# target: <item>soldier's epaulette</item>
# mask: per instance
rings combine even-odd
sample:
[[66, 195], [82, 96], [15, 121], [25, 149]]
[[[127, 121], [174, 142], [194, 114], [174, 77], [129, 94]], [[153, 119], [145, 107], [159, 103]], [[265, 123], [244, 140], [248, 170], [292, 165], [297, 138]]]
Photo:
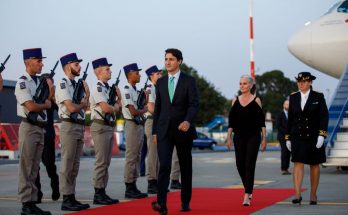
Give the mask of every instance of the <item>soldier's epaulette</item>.
[[293, 92], [289, 95], [292, 95], [298, 92]]
[[22, 75], [19, 79], [27, 80], [27, 77], [23, 75], [23, 77]]
[[290, 135], [286, 134], [285, 136], [285, 140], [290, 140]]
[[153, 85], [149, 84], [148, 83], [147, 87], [151, 87]]
[[124, 88], [126, 89], [129, 89], [129, 86], [127, 85], [126, 84]]
[[67, 82], [67, 79], [66, 78], [62, 78], [63, 81]]
[[99, 82], [98, 81], [97, 85], [102, 86], [104, 86]]
[[319, 136], [323, 136], [326, 137], [327, 135], [327, 131], [323, 130], [319, 130]]

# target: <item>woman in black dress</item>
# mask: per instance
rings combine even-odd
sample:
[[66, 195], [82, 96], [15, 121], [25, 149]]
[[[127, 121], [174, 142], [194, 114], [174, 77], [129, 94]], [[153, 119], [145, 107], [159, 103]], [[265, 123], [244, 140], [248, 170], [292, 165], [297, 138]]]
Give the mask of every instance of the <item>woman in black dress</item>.
[[294, 163], [293, 176], [293, 180], [296, 196], [292, 201], [293, 204], [301, 203], [302, 199], [301, 194], [302, 184], [304, 173], [304, 164], [310, 165], [310, 182], [311, 186], [310, 197], [310, 205], [317, 205], [317, 190], [319, 182], [320, 170], [319, 164], [326, 162], [324, 139], [327, 135], [328, 117], [328, 111], [323, 94], [312, 90], [312, 81], [317, 78], [308, 72], [300, 72], [296, 78], [299, 91], [290, 95], [290, 99], [288, 115], [288, 123], [287, 134], [285, 136], [287, 148], [292, 152], [292, 157], [291, 161]]
[[[249, 76], [245, 75], [240, 78], [240, 89], [241, 95], [233, 99], [231, 109], [229, 115], [228, 142], [228, 147], [232, 147], [234, 145], [235, 149], [236, 163], [238, 171], [244, 186], [245, 192], [243, 200], [243, 206], [250, 206], [250, 202], [253, 190], [255, 169], [258, 152], [261, 144], [262, 151], [266, 149], [266, 139], [265, 116], [262, 109], [261, 100], [250, 92], [253, 85], [253, 79]], [[233, 140], [232, 139], [232, 132], [234, 133]]]

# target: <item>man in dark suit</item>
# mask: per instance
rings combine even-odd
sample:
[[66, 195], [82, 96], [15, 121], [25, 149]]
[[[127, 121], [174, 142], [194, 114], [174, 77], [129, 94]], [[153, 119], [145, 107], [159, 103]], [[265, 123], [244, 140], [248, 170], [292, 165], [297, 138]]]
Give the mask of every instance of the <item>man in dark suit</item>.
[[156, 97], [153, 126], [154, 143], [158, 143], [158, 153], [160, 165], [158, 180], [158, 188], [157, 201], [152, 202], [152, 206], [153, 210], [157, 211], [161, 214], [167, 214], [167, 189], [169, 184], [173, 147], [176, 146], [181, 172], [181, 180], [182, 184], [181, 195], [181, 211], [190, 211], [190, 203], [192, 191], [192, 157], [191, 152], [193, 140], [197, 136], [194, 124], [194, 119], [198, 111], [199, 102], [195, 79], [185, 74], [180, 71], [180, 65], [183, 60], [181, 51], [177, 49], [167, 49], [165, 52], [165, 67], [169, 74], [157, 80], [156, 89]]
[[290, 157], [291, 153], [286, 146], [285, 136], [287, 127], [288, 115], [289, 101], [285, 100], [283, 104], [283, 111], [278, 115], [277, 120], [277, 125], [278, 133], [277, 137], [281, 147], [281, 169], [282, 175], [289, 175], [291, 174], [288, 170], [290, 162]]

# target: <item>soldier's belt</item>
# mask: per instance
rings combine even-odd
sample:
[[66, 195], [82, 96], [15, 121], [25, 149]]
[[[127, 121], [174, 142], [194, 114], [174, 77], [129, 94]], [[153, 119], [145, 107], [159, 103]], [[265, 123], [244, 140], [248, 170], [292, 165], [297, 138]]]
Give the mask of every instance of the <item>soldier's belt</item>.
[[93, 122], [94, 123], [100, 124], [101, 125], [105, 125], [113, 127], [115, 126], [115, 121], [111, 121], [107, 122], [103, 120], [98, 119], [94, 119]]
[[42, 121], [38, 121], [34, 122], [30, 120], [29, 120], [26, 118], [22, 118], [22, 121], [28, 123], [32, 125], [37, 126], [41, 128], [45, 128], [47, 126], [47, 122]]
[[70, 123], [74, 123], [82, 125], [85, 125], [85, 120], [81, 120], [79, 119], [75, 121], [72, 120], [67, 118], [62, 118], [61, 121], [70, 122]]

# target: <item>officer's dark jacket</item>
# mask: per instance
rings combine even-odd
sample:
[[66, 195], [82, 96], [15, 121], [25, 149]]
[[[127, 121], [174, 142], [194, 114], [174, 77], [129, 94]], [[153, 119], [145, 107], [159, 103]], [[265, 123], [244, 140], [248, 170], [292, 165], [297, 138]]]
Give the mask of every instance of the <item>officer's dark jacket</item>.
[[285, 142], [285, 135], [287, 131], [287, 122], [288, 120], [285, 114], [284, 110], [282, 110], [280, 114], [279, 114], [277, 118], [276, 125], [278, 130], [277, 139], [281, 142]]
[[287, 133], [285, 137], [286, 140], [297, 139], [308, 139], [315, 140], [319, 135], [326, 137], [327, 133], [328, 121], [328, 111], [325, 100], [323, 94], [315, 91], [311, 90], [303, 111], [302, 112], [301, 105], [301, 93], [299, 92], [290, 95], [289, 109], [288, 116]]

